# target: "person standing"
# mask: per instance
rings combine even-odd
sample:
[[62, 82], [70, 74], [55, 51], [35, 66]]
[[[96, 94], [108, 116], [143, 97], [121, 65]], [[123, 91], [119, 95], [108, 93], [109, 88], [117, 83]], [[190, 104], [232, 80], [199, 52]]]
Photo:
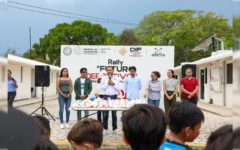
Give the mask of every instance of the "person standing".
[[[110, 66], [108, 67], [107, 68], [107, 76], [103, 77], [100, 86], [100, 90], [102, 90], [104, 94], [104, 100], [113, 99], [117, 99], [118, 91], [122, 90], [121, 89], [121, 84], [119, 78], [113, 76], [114, 68]], [[105, 135], [107, 133], [108, 127], [108, 117], [109, 111], [103, 111], [103, 129], [104, 127], [103, 134]], [[120, 134], [117, 128], [117, 116], [116, 111], [112, 111], [112, 119], [113, 133], [116, 134]]]
[[58, 99], [59, 103], [59, 107], [60, 107], [59, 111], [60, 123], [61, 123], [60, 128], [64, 128], [63, 119], [64, 105], [65, 103], [66, 117], [66, 127], [69, 128], [70, 128], [69, 123], [70, 110], [69, 109], [71, 102], [71, 95], [73, 90], [73, 86], [71, 78], [69, 77], [68, 70], [67, 68], [63, 68], [61, 71], [60, 76], [57, 78], [56, 85], [57, 90], [59, 93]]
[[[95, 84], [95, 86], [93, 88], [92, 94], [96, 96], [96, 98], [102, 98], [103, 100], [104, 97], [102, 89], [101, 91], [99, 87], [102, 79], [104, 76], [101, 72], [100, 74], [98, 74], [97, 84]], [[98, 111], [97, 116], [98, 122], [99, 120], [102, 124], [102, 118], [101, 117], [102, 111]]]
[[[92, 83], [91, 79], [87, 78], [87, 69], [85, 68], [81, 68], [80, 71], [81, 76], [75, 80], [74, 86], [74, 90], [76, 95], [75, 99], [78, 100], [82, 100], [86, 99], [91, 92], [92, 90]], [[77, 111], [77, 116], [79, 121], [81, 118], [81, 111]], [[85, 113], [85, 118], [88, 118], [89, 112], [90, 111], [84, 111]]]
[[[160, 74], [158, 71], [153, 71], [151, 74], [151, 78], [148, 82], [146, 86], [145, 95], [144, 93], [144, 98], [148, 97], [148, 104], [153, 105], [157, 107], [159, 107], [160, 101], [161, 96], [162, 84], [161, 80], [159, 79], [161, 75]], [[148, 92], [148, 96], [147, 94]]]
[[168, 70], [167, 74], [168, 78], [168, 79], [163, 80], [163, 84], [164, 98], [165, 113], [168, 114], [169, 110], [169, 109], [176, 101], [176, 94], [178, 90], [178, 85], [179, 81], [178, 80], [173, 77], [175, 77], [174, 72], [173, 70]]
[[18, 88], [18, 84], [16, 79], [12, 77], [12, 73], [11, 70], [8, 70], [8, 107], [13, 107], [13, 102], [15, 98], [17, 89]]
[[132, 100], [139, 99], [139, 91], [141, 90], [142, 86], [141, 80], [140, 78], [136, 76], [136, 68], [135, 66], [131, 66], [130, 68], [129, 66], [130, 75], [125, 81], [125, 90], [127, 94], [127, 99], [128, 101]]
[[187, 68], [186, 71], [186, 77], [181, 79], [180, 83], [181, 91], [182, 91], [181, 94], [181, 100], [182, 102], [187, 101], [192, 103], [196, 105], [197, 105], [198, 100], [197, 93], [199, 89], [199, 83], [197, 78], [192, 77], [193, 71], [191, 68]]

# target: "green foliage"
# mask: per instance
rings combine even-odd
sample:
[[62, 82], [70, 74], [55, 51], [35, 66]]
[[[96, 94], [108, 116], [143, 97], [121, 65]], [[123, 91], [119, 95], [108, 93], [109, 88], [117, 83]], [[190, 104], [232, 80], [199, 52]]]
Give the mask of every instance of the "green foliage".
[[210, 98], [209, 104], [213, 104], [213, 100], [214, 99]]
[[42, 58], [44, 61], [46, 57], [46, 55], [48, 55], [50, 64], [54, 64], [58, 66], [60, 65], [60, 51], [61, 45], [102, 45], [106, 43], [107, 43], [107, 38], [110, 36], [108, 32], [107, 34], [107, 29], [102, 27], [100, 24], [91, 24], [90, 22], [78, 20], [73, 22], [72, 23], [72, 24], [65, 23], [61, 23], [56, 25], [55, 28], [50, 29], [48, 34], [44, 35], [44, 37], [40, 38], [40, 42], [39, 43], [35, 43], [33, 46], [38, 57], [38, 58]]
[[177, 96], [179, 97], [179, 92], [177, 92]]
[[135, 30], [133, 29], [125, 29], [119, 34], [121, 35], [116, 36], [112, 34], [109, 38], [108, 36], [107, 43], [109, 45], [139, 45], [140, 43], [140, 41], [136, 34]]
[[[193, 52], [191, 50], [201, 43], [209, 37], [217, 33], [217, 37], [224, 40], [225, 46], [224, 44], [225, 49], [232, 49], [232, 27], [228, 23], [228, 19], [225, 19], [220, 16], [216, 16], [216, 14], [211, 12], [204, 13], [202, 10], [198, 11], [194, 10], [178, 10], [176, 11], [156, 11], [149, 15], [146, 15], [142, 21], [140, 21], [140, 24], [135, 30], [140, 39], [141, 45], [171, 45], [175, 46], [175, 66], [179, 66], [181, 62], [190, 62], [198, 60], [207, 56], [205, 51]], [[212, 51], [210, 47], [207, 52], [207, 55], [210, 56]]]

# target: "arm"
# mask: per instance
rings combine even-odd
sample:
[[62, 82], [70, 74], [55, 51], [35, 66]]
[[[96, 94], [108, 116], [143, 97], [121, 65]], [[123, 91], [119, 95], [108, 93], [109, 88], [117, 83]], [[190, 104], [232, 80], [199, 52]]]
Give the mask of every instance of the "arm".
[[117, 82], [115, 83], [114, 88], [118, 91], [120, 91], [122, 88], [120, 80], [117, 78]]
[[106, 83], [105, 85], [105, 79], [107, 78], [104, 77], [101, 82], [99, 88], [101, 91], [105, 91], [105, 90], [109, 85]]
[[89, 82], [89, 86], [88, 91], [87, 91], [85, 96], [87, 97], [91, 92], [92, 90], [92, 83], [91, 79], [88, 78]]
[[140, 77], [138, 82], [139, 88], [140, 91], [142, 87], [142, 83]]
[[59, 87], [60, 79], [61, 78], [57, 78], [56, 84], [56, 88], [58, 92], [62, 95], [63, 94]]
[[18, 84], [16, 80], [13, 78], [14, 80], [12, 82], [15, 88], [18, 88]]
[[163, 90], [167, 98], [169, 97], [169, 96], [166, 91], [166, 87], [167, 86], [163, 85]]
[[177, 95], [176, 94], [178, 90], [178, 84], [177, 82], [174, 93], [173, 94], [173, 95]]
[[73, 86], [71, 78], [69, 78], [70, 80], [70, 93], [69, 94], [71, 95], [73, 90]]
[[188, 91], [184, 89], [184, 85], [179, 86], [181, 87], [181, 91], [189, 95], [191, 92]]
[[76, 97], [80, 98], [80, 94], [81, 95], [78, 90], [78, 88], [80, 84], [78, 81], [78, 79], [76, 79], [74, 85], [74, 92], [75, 90]]
[[125, 90], [127, 93], [128, 81], [128, 77], [125, 82]]

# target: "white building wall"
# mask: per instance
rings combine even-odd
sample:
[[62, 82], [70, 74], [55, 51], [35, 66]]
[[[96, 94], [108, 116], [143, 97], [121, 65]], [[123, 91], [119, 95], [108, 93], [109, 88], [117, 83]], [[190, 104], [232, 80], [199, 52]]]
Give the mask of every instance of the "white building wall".
[[15, 98], [15, 100], [24, 99], [32, 98], [31, 97], [31, 69], [30, 67], [26, 67], [22, 66], [23, 67], [22, 78], [22, 82], [21, 79], [21, 66], [19, 65], [14, 65], [8, 64], [8, 69], [12, 71], [12, 77], [13, 77], [17, 80], [18, 84], [17, 94]]

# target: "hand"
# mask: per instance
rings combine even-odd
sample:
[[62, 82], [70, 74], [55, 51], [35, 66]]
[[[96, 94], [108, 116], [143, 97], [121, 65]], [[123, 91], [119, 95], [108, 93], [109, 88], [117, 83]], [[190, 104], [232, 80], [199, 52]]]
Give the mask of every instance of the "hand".
[[108, 85], [111, 85], [111, 79], [110, 80], [109, 78]]
[[67, 96], [68, 99], [71, 95], [70, 92]]
[[152, 90], [152, 88], [148, 88], [148, 90]]
[[80, 95], [80, 99], [82, 100], [83, 98], [84, 97]]
[[192, 97], [194, 94], [193, 92], [192, 92], [188, 95]]
[[192, 96], [190, 95], [188, 96], [189, 100]]
[[67, 95], [62, 93], [62, 95], [64, 98], [68, 98]]
[[86, 97], [85, 95], [81, 97], [83, 97], [84, 100]]
[[145, 93], [144, 96], [145, 99], [147, 97], [147, 93]]
[[110, 79], [110, 84], [113, 85], [114, 85], [114, 82], [111, 80]]
[[173, 99], [173, 95], [172, 94], [169, 98], [169, 100], [172, 100]]
[[15, 87], [16, 85], [16, 81], [13, 80], [12, 82]]

